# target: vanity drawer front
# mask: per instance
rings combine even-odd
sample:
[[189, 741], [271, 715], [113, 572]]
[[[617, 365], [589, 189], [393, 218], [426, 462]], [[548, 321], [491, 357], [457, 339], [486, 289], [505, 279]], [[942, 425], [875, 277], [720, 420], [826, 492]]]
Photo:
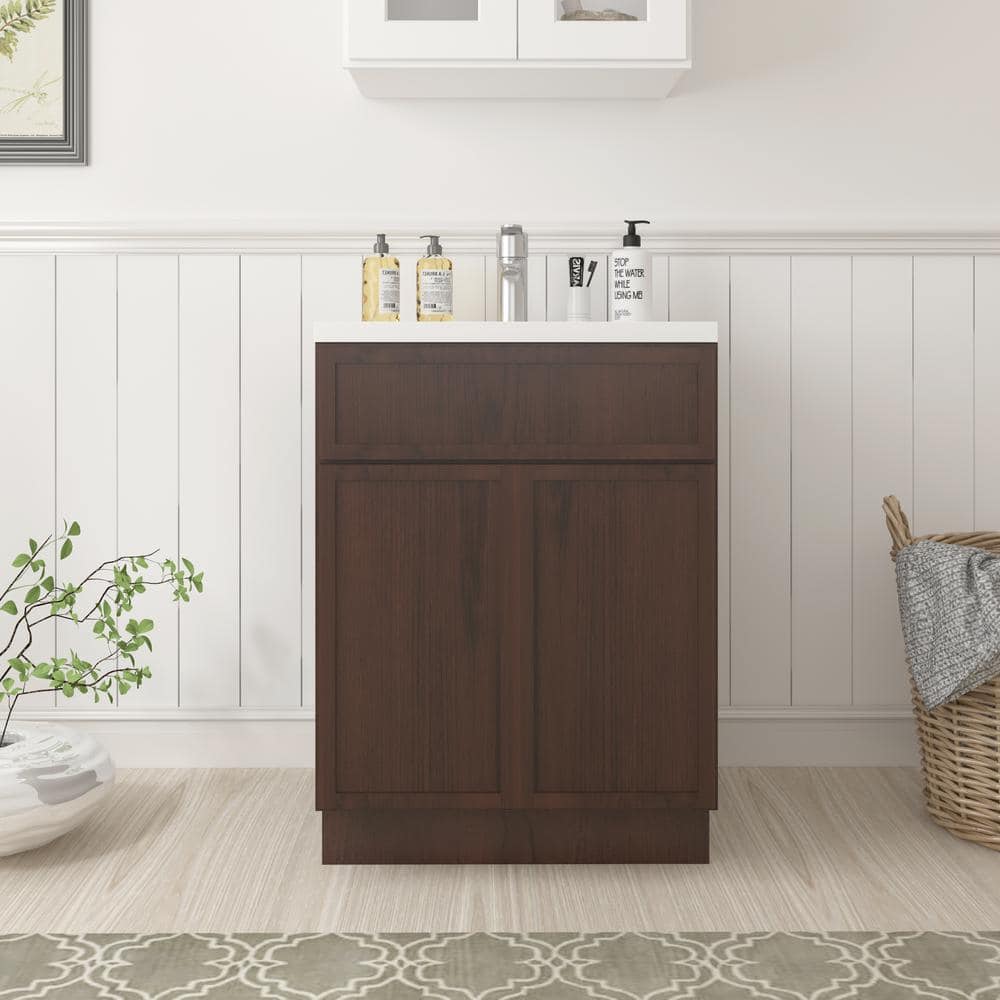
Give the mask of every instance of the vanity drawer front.
[[317, 350], [317, 439], [319, 460], [440, 459], [528, 461], [551, 459], [713, 460], [716, 452], [716, 346], [686, 345], [468, 346], [318, 345]]

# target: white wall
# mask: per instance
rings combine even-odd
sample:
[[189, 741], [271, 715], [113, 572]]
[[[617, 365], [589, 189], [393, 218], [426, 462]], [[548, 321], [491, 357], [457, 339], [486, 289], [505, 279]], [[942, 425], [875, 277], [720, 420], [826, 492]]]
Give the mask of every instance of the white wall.
[[[639, 213], [662, 227], [892, 229], [1000, 227], [1000, 129], [996, 129], [996, 96], [1000, 91], [1000, 3], [982, 0], [695, 0], [695, 66], [670, 100], [638, 103], [373, 102], [362, 99], [339, 64], [341, 2], [304, 0], [288, 5], [258, 0], [218, 0], [189, 9], [159, 1], [96, 0], [92, 4], [92, 163], [84, 169], [3, 168], [5, 221], [271, 220], [349, 223], [400, 231], [517, 219], [533, 225], [586, 219], [610, 222]], [[509, 170], [512, 152], [524, 166]]]

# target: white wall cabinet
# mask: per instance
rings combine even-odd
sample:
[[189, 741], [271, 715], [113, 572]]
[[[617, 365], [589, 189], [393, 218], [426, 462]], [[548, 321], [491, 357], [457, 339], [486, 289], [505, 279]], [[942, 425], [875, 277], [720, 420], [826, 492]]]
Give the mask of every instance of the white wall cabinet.
[[365, 95], [386, 98], [539, 98], [661, 98], [667, 95], [690, 64], [690, 0], [581, 0], [583, 9], [602, 10], [610, 6], [636, 18], [629, 21], [563, 21], [563, 0], [345, 0], [344, 63]]

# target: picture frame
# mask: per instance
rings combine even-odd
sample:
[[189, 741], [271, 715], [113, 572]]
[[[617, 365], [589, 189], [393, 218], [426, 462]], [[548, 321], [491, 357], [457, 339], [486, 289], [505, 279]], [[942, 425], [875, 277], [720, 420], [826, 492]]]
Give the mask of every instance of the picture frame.
[[[13, 7], [20, 7], [26, 18], [35, 15], [31, 29], [11, 37], [14, 47], [11, 57], [4, 50], [0, 32], [0, 164], [52, 164], [83, 165], [87, 163], [87, 42], [88, 0], [19, 0], [14, 0]], [[37, 62], [45, 57], [37, 51], [31, 52], [30, 46], [40, 34], [43, 24], [47, 29], [48, 52], [57, 52], [58, 41], [52, 45], [55, 30], [61, 29], [61, 66], [44, 67], [42, 74], [35, 79], [36, 64], [28, 77], [22, 77], [26, 53]], [[60, 118], [44, 117], [40, 110], [54, 107], [61, 111]], [[11, 8], [11, 0], [0, 0], [0, 11]], [[25, 119], [34, 107], [39, 113], [25, 123]], [[61, 24], [49, 25], [52, 16], [61, 19]], [[19, 81], [11, 67], [23, 70]]]

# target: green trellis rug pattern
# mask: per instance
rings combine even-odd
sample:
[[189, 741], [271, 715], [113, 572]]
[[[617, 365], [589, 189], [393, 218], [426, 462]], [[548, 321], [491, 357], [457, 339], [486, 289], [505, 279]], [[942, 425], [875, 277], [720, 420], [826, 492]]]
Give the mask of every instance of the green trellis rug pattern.
[[346, 1000], [357, 997], [372, 1000], [687, 1000], [908, 1000], [926, 997], [947, 1000], [1000, 1000], [1000, 933], [767, 933], [752, 934], [658, 933], [546, 934], [227, 935], [215, 934], [105, 935], [0, 935], [0, 999], [5, 1000], [252, 1000]]

